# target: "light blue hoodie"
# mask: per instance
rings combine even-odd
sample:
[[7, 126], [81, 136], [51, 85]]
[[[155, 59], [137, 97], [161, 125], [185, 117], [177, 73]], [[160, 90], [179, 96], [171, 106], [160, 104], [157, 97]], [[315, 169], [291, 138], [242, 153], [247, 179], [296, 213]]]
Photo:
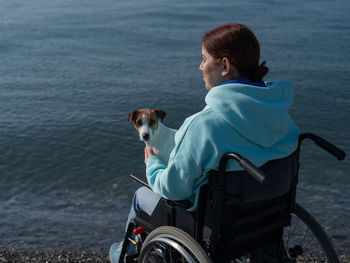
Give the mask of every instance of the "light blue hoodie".
[[[300, 131], [290, 117], [287, 111], [292, 104], [293, 93], [290, 81], [282, 81], [273, 83], [267, 82], [259, 82], [253, 83], [245, 79], [241, 79], [224, 83], [211, 89], [205, 99], [207, 106], [201, 111], [187, 118], [175, 135], [175, 146], [170, 156], [168, 166], [165, 166], [157, 156], [150, 156], [146, 163], [146, 172], [149, 185], [157, 193], [170, 200], [181, 200], [188, 199], [194, 202], [194, 206], [189, 210], [193, 210], [197, 207], [198, 195], [200, 186], [207, 182], [208, 172], [212, 169], [218, 169], [220, 159], [226, 152], [237, 152], [252, 162], [258, 167], [270, 160], [285, 157], [292, 153], [296, 148]], [[240, 166], [234, 161], [229, 161], [228, 170], [243, 170]]]

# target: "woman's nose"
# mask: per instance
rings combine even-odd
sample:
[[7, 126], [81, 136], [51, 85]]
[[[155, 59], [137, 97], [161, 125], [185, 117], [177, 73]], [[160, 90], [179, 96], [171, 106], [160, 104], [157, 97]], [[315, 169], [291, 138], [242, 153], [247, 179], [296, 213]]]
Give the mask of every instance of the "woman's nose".
[[202, 71], [202, 63], [200, 63], [199, 67], [199, 71], [203, 72]]

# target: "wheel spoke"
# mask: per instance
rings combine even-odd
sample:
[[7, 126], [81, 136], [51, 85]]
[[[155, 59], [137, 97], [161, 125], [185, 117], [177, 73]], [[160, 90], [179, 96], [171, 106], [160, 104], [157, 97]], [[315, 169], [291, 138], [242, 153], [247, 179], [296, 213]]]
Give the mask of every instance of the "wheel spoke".
[[305, 224], [305, 230], [303, 234], [303, 237], [300, 243], [301, 248], [302, 247], [306, 247], [302, 244], [304, 244], [304, 241], [306, 236], [309, 231], [309, 229]]
[[295, 234], [296, 229], [298, 226], [301, 220], [299, 218], [295, 217], [294, 218], [293, 216], [294, 220], [292, 220], [292, 223], [296, 221], [296, 222], [294, 226], [292, 231], [291, 228], [292, 230], [292, 226], [289, 226], [288, 228], [288, 232], [286, 244], [287, 249], [289, 246], [289, 242], [290, 238], [293, 234], [294, 232]]
[[309, 241], [303, 246], [303, 250], [304, 249], [315, 240], [315, 236], [313, 236], [310, 241]]
[[295, 262], [301, 259], [303, 262], [309, 260], [320, 262], [323, 262], [327, 260], [331, 263], [340, 263], [332, 244], [320, 224], [314, 219], [312, 215], [299, 205], [296, 203], [296, 209], [293, 215], [292, 225], [289, 228], [285, 230], [285, 235], [284, 240], [288, 255]]

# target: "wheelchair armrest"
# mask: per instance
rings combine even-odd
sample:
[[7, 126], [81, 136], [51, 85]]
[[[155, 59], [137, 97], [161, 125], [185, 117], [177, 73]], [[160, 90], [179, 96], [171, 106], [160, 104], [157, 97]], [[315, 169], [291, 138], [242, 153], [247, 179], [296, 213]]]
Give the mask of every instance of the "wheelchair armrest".
[[148, 183], [146, 176], [147, 175], [143, 172], [138, 172], [134, 173], [131, 173], [130, 176], [133, 180], [151, 189], [151, 188]]
[[[174, 207], [176, 206], [181, 208], [186, 209], [190, 208], [193, 204], [188, 200], [169, 200], [164, 198], [169, 206]], [[148, 183], [146, 176], [144, 172], [137, 172], [135, 173], [131, 173], [130, 176], [133, 180], [151, 189], [151, 188]]]

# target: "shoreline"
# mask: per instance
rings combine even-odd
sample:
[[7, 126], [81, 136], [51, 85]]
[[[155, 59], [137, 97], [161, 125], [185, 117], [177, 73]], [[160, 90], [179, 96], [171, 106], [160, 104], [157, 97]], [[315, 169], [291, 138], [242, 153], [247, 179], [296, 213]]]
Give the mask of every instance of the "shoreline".
[[[22, 251], [10, 250], [12, 251], [4, 250], [0, 250], [0, 262], [17, 263], [26, 262], [30, 263], [39, 262], [37, 263], [44, 262], [56, 263], [67, 262], [88, 262], [105, 263], [109, 263], [108, 253], [90, 252], [75, 252], [53, 251]], [[350, 255], [346, 255], [340, 251], [338, 251], [338, 255], [341, 263], [350, 263]], [[319, 262], [315, 260], [299, 260], [296, 262]]]

